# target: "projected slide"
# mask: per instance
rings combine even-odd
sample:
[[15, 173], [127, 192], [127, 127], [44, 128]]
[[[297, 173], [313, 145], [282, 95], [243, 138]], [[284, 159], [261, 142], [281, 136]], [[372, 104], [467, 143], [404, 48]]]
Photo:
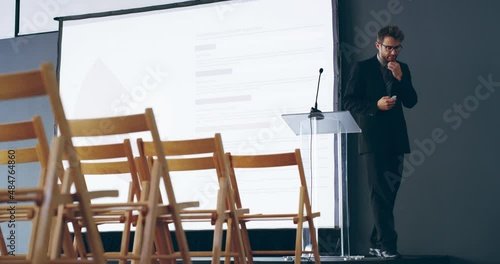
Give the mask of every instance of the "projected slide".
[[[318, 106], [323, 111], [333, 111], [333, 42], [331, 1], [275, 0], [255, 0], [251, 1], [230, 1], [131, 14], [76, 20], [63, 20], [60, 66], [61, 97], [69, 118], [82, 118], [140, 113], [148, 106], [154, 109], [162, 139], [181, 139], [211, 136], [217, 132], [221, 133], [225, 150], [237, 154], [269, 153], [290, 151], [303, 145], [300, 137], [295, 135], [281, 118], [281, 114], [307, 112], [314, 104], [319, 68], [324, 68]], [[319, 227], [333, 227], [333, 140], [326, 135], [319, 144], [320, 168], [318, 186], [314, 187], [320, 197], [316, 206], [322, 215], [318, 222]], [[252, 202], [297, 199], [291, 189], [298, 186], [279, 174], [269, 182], [269, 176], [258, 176], [240, 184], [245, 199]], [[176, 196], [179, 201], [201, 200], [202, 205], [215, 204], [215, 196], [209, 192], [218, 185], [215, 178], [211, 182], [192, 180], [184, 182], [175, 180]], [[286, 202], [281, 210], [296, 211], [296, 203]], [[121, 181], [121, 195], [126, 196], [128, 183]], [[293, 226], [289, 222], [279, 226]], [[262, 227], [273, 227], [264, 222]], [[194, 197], [192, 190], [199, 190]], [[191, 191], [182, 191], [183, 186]], [[116, 180], [111, 186], [118, 186]], [[268, 208], [275, 213], [276, 208]], [[309, 158], [306, 151], [304, 159]]]

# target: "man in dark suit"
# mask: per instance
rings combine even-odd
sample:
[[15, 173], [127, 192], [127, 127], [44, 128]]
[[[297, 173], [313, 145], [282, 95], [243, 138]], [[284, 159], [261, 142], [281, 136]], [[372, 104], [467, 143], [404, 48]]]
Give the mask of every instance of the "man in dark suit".
[[378, 50], [377, 55], [371, 58], [357, 63], [353, 68], [343, 96], [343, 102], [344, 108], [353, 114], [362, 130], [359, 141], [359, 151], [364, 159], [366, 166], [372, 211], [374, 219], [374, 226], [370, 239], [371, 247], [369, 251], [370, 255], [388, 258], [396, 258], [400, 256], [397, 250], [397, 235], [395, 228], [393, 211], [397, 192], [401, 182], [404, 154], [410, 151], [407, 129], [402, 107], [412, 108], [417, 102], [417, 94], [413, 87], [409, 67], [396, 59], [402, 48], [401, 43], [404, 39], [404, 34], [398, 27], [389, 25], [383, 28], [378, 32], [376, 46]]

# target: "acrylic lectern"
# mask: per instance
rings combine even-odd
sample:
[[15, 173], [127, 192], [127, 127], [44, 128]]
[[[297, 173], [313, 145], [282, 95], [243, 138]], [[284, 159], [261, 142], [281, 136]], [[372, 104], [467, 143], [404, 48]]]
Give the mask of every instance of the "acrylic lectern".
[[[334, 201], [334, 206], [333, 210], [334, 216], [334, 226], [340, 229], [341, 248], [339, 257], [345, 260], [362, 258], [362, 256], [350, 256], [349, 225], [348, 195], [347, 190], [348, 183], [347, 174], [347, 133], [360, 133], [361, 131], [356, 122], [348, 111], [337, 111], [335, 112], [322, 112], [319, 117], [311, 116], [311, 113], [288, 114], [283, 114], [282, 117], [294, 133], [303, 138], [308, 138], [304, 142], [308, 142], [312, 155], [310, 167], [311, 167], [311, 180], [314, 182], [319, 176], [315, 175], [318, 169], [315, 165], [318, 158], [315, 144], [316, 138], [321, 134], [333, 134], [333, 149], [334, 153], [332, 162], [334, 163], [334, 172], [332, 176], [327, 175], [334, 183], [331, 197]], [[314, 196], [310, 198], [313, 204], [318, 204]], [[322, 260], [326, 258], [335, 258], [335, 256], [321, 256]], [[317, 184], [311, 183], [309, 189], [314, 188]], [[312, 190], [309, 194], [313, 193]]]

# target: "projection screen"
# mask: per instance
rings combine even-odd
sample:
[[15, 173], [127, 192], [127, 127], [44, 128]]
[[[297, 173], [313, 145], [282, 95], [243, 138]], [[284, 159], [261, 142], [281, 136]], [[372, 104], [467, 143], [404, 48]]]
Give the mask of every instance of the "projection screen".
[[[225, 150], [237, 154], [288, 152], [304, 146], [303, 140], [292, 132], [280, 116], [285, 113], [303, 113], [309, 111], [315, 100], [319, 68], [324, 68], [317, 107], [323, 111], [333, 111], [334, 77], [332, 0], [250, 0], [216, 2], [204, 4], [160, 7], [111, 13], [60, 18], [60, 54], [59, 69], [61, 96], [68, 118], [85, 118], [140, 113], [147, 107], [153, 108], [162, 138], [168, 140], [207, 137], [221, 132]], [[290, 190], [298, 185], [277, 172], [274, 177], [257, 175], [239, 184], [246, 207], [252, 208], [255, 203], [278, 200], [283, 202], [281, 208], [269, 207], [267, 212], [297, 211], [296, 193]], [[322, 213], [317, 223], [318, 227], [334, 227], [333, 198], [333, 137], [326, 135], [319, 138], [318, 183], [313, 192], [318, 196], [313, 206]], [[213, 191], [217, 186], [217, 180], [173, 178], [177, 200], [181, 202], [197, 200], [204, 206], [216, 203]], [[119, 188], [121, 197], [127, 196], [128, 182], [117, 175], [116, 179], [105, 182], [100, 179], [88, 178], [89, 186], [100, 186], [104, 189]], [[250, 227], [269, 228], [294, 226], [291, 222], [274, 224], [263, 222]], [[202, 229], [206, 227], [194, 224], [187, 228]], [[309, 165], [307, 151], [303, 154], [304, 162]]]

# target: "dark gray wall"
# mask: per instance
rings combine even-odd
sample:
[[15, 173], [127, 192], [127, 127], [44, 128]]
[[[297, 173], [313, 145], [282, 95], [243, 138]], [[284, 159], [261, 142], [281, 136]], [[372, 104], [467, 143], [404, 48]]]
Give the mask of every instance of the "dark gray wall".
[[[37, 69], [42, 62], [50, 61], [56, 66], [57, 56], [57, 33], [44, 34], [5, 40], [0, 40], [0, 74]], [[23, 120], [29, 120], [36, 114], [41, 116], [50, 142], [52, 140], [54, 123], [49, 103], [47, 98], [34, 98], [34, 99], [14, 101], [0, 102], [0, 123]], [[28, 166], [18, 166], [16, 169], [16, 176], [17, 187], [32, 187], [37, 185], [39, 174], [39, 167], [34, 165]], [[31, 227], [30, 223], [22, 223], [18, 223], [15, 230], [16, 234], [16, 254], [27, 253], [29, 237]], [[0, 188], [5, 188], [7, 184], [7, 179], [2, 176], [0, 183]], [[16, 147], [13, 145], [0, 144], [0, 148]], [[6, 167], [0, 167], [2, 175], [6, 171]], [[11, 230], [5, 228], [3, 223], [4, 233]]]
[[[409, 64], [414, 84], [419, 96], [419, 105], [405, 112], [413, 151], [406, 158], [405, 174], [395, 210], [400, 250], [402, 254], [444, 254], [454, 256], [453, 263], [498, 263], [500, 230], [496, 227], [500, 220], [500, 196], [498, 190], [500, 183], [498, 168], [500, 160], [497, 154], [500, 143], [497, 131], [500, 127], [500, 94], [496, 91], [500, 86], [500, 37], [498, 33], [500, 1], [414, 0], [339, 0], [340, 28], [340, 41], [342, 48], [342, 87], [345, 87], [350, 69], [354, 61], [368, 58], [376, 53], [374, 31], [387, 24], [397, 24], [404, 30], [406, 37], [399, 59]], [[368, 237], [371, 226], [366, 185], [362, 166], [355, 151], [355, 137], [350, 137], [350, 164], [351, 226], [354, 253], [366, 253], [368, 246]]]
[[[0, 40], [0, 74], [37, 69], [42, 62], [51, 62], [55, 67], [57, 60], [57, 49], [58, 33], [48, 33], [46, 34], [34, 35], [30, 36], [20, 37], [13, 39]], [[1, 122], [7, 122], [11, 120], [27, 119], [31, 119], [34, 113], [42, 116], [44, 122], [47, 129], [47, 134], [51, 139], [53, 131], [52, 127], [54, 122], [48, 101], [42, 98], [39, 98], [26, 101], [13, 101], [3, 102], [0, 104]]]

